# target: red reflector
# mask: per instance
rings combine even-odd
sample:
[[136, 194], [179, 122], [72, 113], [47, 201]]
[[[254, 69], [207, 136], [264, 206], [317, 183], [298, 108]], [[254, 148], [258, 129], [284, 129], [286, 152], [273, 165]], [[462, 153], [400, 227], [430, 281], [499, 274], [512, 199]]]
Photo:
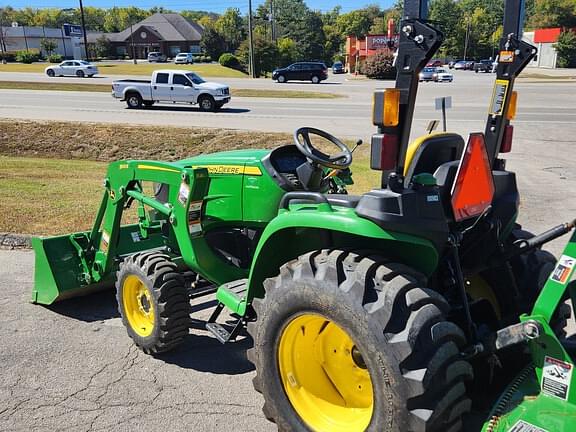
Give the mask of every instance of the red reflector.
[[397, 135], [391, 134], [378, 134], [372, 136], [371, 143], [371, 168], [377, 170], [390, 170], [395, 169], [398, 151], [398, 139]]
[[508, 124], [505, 128], [503, 139], [500, 150], [500, 153], [508, 153], [510, 152], [512, 148], [513, 134], [513, 126]]
[[460, 163], [452, 191], [452, 206], [455, 220], [458, 222], [470, 218], [476, 217], [480, 215], [491, 205], [494, 193], [494, 186], [492, 173], [485, 144], [484, 135], [480, 133], [470, 134], [468, 142]]

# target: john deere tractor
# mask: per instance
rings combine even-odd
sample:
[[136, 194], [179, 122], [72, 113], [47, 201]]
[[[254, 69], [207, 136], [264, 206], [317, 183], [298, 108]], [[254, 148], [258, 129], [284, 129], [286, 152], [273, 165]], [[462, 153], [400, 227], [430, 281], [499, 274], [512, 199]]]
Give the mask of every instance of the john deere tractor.
[[[556, 261], [539, 247], [572, 227], [565, 224], [536, 237], [517, 226], [519, 199], [515, 174], [506, 170], [504, 156], [511, 148], [516, 97], [513, 81], [536, 54], [536, 48], [521, 40], [523, 1], [507, 0], [497, 75], [484, 133], [473, 133], [466, 139], [454, 133], [432, 133], [409, 142], [420, 71], [434, 55], [444, 39], [441, 31], [426, 21], [426, 0], [405, 0], [396, 64], [398, 72], [395, 87], [374, 93], [373, 123], [378, 128], [371, 140], [371, 168], [382, 172], [382, 186], [359, 196], [345, 194], [353, 151], [334, 136], [313, 128], [302, 128], [294, 133], [294, 143], [269, 151], [236, 151], [200, 156], [175, 162], [128, 160], [111, 163], [106, 176], [101, 206], [91, 231], [33, 240], [36, 257], [34, 303], [47, 304], [115, 285], [120, 315], [130, 337], [145, 353], [158, 354], [182, 344], [190, 327], [190, 295], [211, 286], [215, 288], [217, 305], [205, 327], [222, 343], [232, 342], [246, 328], [255, 345], [247, 352], [256, 369], [254, 388], [265, 396], [264, 415], [286, 431], [458, 431], [472, 405], [476, 388], [488, 385], [494, 364], [509, 358], [518, 366], [529, 360], [520, 349], [527, 333], [536, 345], [536, 334], [549, 334], [557, 298], [546, 319], [526, 319], [534, 328], [518, 323], [519, 314], [530, 311]], [[237, 319], [234, 325], [217, 323], [223, 309]], [[135, 224], [122, 222], [129, 207], [136, 208]], [[317, 146], [319, 138], [337, 148], [334, 155]], [[567, 358], [550, 354], [564, 365]], [[493, 417], [503, 418], [500, 409]]]

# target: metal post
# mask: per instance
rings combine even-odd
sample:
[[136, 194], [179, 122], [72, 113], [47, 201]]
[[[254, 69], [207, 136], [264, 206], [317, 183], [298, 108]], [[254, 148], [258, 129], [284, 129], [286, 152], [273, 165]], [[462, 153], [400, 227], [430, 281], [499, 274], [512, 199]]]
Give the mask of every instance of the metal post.
[[447, 130], [446, 108], [446, 99], [444, 96], [442, 99], [442, 111], [443, 127], [443, 131], [446, 132]]
[[249, 5], [248, 24], [249, 30], [249, 74], [251, 78], [255, 78], [256, 76], [254, 56], [253, 38], [252, 21], [252, 0], [248, 0]]
[[64, 59], [68, 58], [67, 57], [66, 40], [65, 42], [64, 35], [64, 31], [62, 26], [61, 29], [61, 36], [64, 52]]
[[464, 49], [463, 60], [466, 61], [466, 58], [469, 40], [470, 25], [472, 24], [470, 22], [467, 18], [466, 21], [467, 24], [466, 29], [465, 44]]
[[6, 61], [5, 55], [6, 49], [6, 47], [4, 37], [3, 17], [4, 13], [4, 8], [0, 9], [0, 50], [2, 53], [1, 60], [4, 65]]
[[135, 48], [133, 38], [133, 24], [131, 20], [130, 24], [131, 36], [130, 35], [132, 52], [133, 62], [135, 64], [137, 64], [137, 61], [135, 52]]
[[23, 34], [25, 43], [26, 50], [28, 53], [29, 49], [27, 39], [26, 32], [25, 28], [27, 27], [24, 25], [22, 26], [23, 30]]
[[90, 59], [88, 51], [88, 47], [86, 29], [84, 12], [82, 0], [79, 0], [79, 3], [81, 15], [81, 20], [83, 35], [84, 42], [85, 52], [86, 61], [90, 61]]

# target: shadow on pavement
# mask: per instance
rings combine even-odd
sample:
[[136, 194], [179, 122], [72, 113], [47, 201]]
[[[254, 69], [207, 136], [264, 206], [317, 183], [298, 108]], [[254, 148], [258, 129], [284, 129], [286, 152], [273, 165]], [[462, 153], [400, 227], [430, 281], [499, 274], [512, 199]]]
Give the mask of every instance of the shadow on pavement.
[[[149, 111], [161, 111], [194, 112], [198, 112], [205, 113], [197, 107], [193, 107], [172, 105], [162, 105], [158, 106], [155, 106], [144, 108], [144, 110]], [[229, 113], [246, 113], [251, 111], [250, 109], [242, 108], [223, 108], [215, 112], [207, 112], [208, 114]], [[127, 106], [126, 109], [130, 109]]]
[[254, 366], [248, 360], [246, 356], [246, 351], [252, 347], [252, 339], [247, 336], [241, 335], [237, 342], [230, 342], [225, 345], [222, 344], [210, 335], [193, 334], [188, 337], [184, 343], [174, 351], [158, 356], [159, 360], [188, 369], [192, 369], [201, 372], [208, 372], [216, 374], [221, 374], [232, 375], [243, 374], [254, 370]]
[[110, 289], [85, 296], [72, 298], [46, 307], [55, 313], [86, 322], [100, 321], [119, 317], [115, 295], [115, 290]]

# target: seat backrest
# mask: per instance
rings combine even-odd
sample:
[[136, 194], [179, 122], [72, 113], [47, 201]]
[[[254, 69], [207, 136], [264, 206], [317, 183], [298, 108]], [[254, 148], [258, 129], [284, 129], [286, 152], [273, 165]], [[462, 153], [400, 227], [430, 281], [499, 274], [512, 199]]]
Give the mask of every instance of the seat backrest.
[[454, 133], [435, 133], [420, 137], [413, 142], [409, 147], [407, 153], [404, 171], [405, 181], [405, 186], [409, 185], [413, 177], [418, 174], [425, 173], [434, 174], [439, 167], [446, 162], [457, 161], [461, 158], [465, 145], [463, 138], [459, 135]]

